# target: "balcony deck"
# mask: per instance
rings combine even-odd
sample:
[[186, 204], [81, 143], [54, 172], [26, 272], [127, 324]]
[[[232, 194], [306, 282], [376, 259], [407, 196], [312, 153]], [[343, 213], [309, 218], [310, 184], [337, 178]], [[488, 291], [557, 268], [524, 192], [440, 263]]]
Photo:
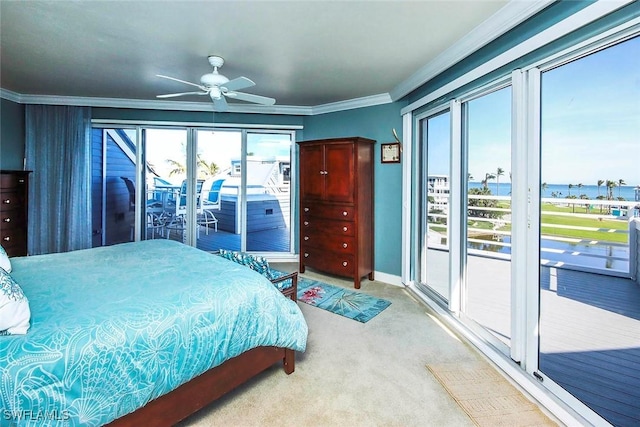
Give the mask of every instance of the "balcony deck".
[[[565, 389], [588, 405], [615, 426], [640, 426], [640, 285], [630, 279], [544, 266], [541, 269], [540, 288], [540, 347], [539, 370]], [[509, 262], [501, 260], [481, 257], [468, 257], [469, 277], [492, 277], [494, 281], [476, 280], [469, 290], [467, 302], [467, 315], [507, 345], [510, 337]], [[447, 256], [446, 252], [436, 251], [435, 256]], [[446, 295], [445, 289], [436, 289], [441, 295]], [[441, 265], [448, 265], [444, 259]]]
[[[282, 252], [286, 253], [290, 252], [290, 229], [285, 227], [256, 231], [247, 233], [247, 250], [258, 252]], [[241, 235], [220, 230], [215, 232], [211, 227], [208, 233], [205, 233], [205, 229], [201, 227], [197, 243], [197, 248], [207, 251], [215, 251], [219, 249], [240, 250], [240, 243]], [[182, 233], [173, 230], [169, 238], [182, 241]], [[155, 235], [155, 238], [166, 238], [166, 236]]]

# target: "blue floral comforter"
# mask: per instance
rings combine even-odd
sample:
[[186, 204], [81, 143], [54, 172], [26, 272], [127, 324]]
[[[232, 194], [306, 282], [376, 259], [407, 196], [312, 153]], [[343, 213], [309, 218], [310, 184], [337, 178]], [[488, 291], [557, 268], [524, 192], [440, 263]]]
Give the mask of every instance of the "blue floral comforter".
[[307, 325], [296, 303], [283, 297], [267, 279], [246, 267], [182, 244], [165, 240], [153, 240], [72, 252], [11, 259], [13, 277], [22, 288], [29, 301], [32, 315], [31, 326], [27, 335], [0, 336], [0, 425], [101, 425], [131, 412], [224, 361], [256, 346], [279, 346], [304, 352], [307, 338]]

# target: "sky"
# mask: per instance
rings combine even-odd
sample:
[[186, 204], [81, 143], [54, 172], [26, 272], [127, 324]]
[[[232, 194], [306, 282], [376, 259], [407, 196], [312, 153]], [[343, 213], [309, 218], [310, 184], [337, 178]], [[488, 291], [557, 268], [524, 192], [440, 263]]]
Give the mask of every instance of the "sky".
[[[640, 36], [630, 40], [543, 73], [541, 79], [541, 137], [541, 181], [550, 184], [573, 184], [596, 185], [598, 180], [623, 180], [628, 185], [640, 185]], [[495, 174], [499, 167], [505, 172], [500, 182], [509, 182], [511, 125], [511, 88], [508, 87], [468, 102], [468, 167], [473, 181], [481, 181], [487, 173]], [[449, 174], [449, 113], [429, 120], [429, 174]]]

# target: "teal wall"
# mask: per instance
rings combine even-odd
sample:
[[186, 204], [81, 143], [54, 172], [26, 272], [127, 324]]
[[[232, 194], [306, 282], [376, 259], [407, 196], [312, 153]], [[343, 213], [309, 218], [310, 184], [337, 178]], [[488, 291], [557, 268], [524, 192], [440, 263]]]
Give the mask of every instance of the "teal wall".
[[0, 99], [0, 169], [6, 169], [23, 170], [25, 132], [24, 113], [25, 109], [23, 105], [4, 99]]
[[375, 271], [400, 276], [401, 270], [402, 167], [402, 163], [384, 164], [380, 163], [381, 143], [395, 142], [391, 129], [396, 129], [398, 136], [402, 139], [402, 118], [399, 111], [406, 105], [403, 101], [389, 104], [305, 117], [305, 139], [311, 140], [336, 137], [359, 136], [376, 140], [374, 170], [374, 210], [375, 232], [374, 244], [375, 254]]

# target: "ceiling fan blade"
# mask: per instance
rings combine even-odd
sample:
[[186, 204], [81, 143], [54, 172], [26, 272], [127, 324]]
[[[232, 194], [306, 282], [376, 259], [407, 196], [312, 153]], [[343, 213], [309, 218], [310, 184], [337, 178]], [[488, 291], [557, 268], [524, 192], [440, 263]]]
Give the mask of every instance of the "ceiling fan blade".
[[221, 87], [225, 88], [229, 91], [233, 91], [255, 86], [255, 83], [251, 80], [245, 77], [241, 77], [230, 80], [221, 86]]
[[224, 96], [220, 96], [218, 99], [212, 98], [212, 100], [214, 104], [214, 111], [220, 112], [224, 112], [228, 110], [228, 105]]
[[274, 105], [276, 101], [274, 98], [272, 98], [251, 94], [239, 92], [228, 92], [224, 94], [229, 97], [243, 101], [255, 103], [263, 105]]
[[204, 86], [194, 83], [186, 81], [172, 77], [158, 74], [155, 76], [162, 78], [167, 79], [186, 84], [200, 88], [202, 90], [206, 90], [206, 88]]
[[207, 95], [207, 92], [185, 92], [181, 93], [177, 93], [158, 95], [155, 97], [159, 98], [168, 98], [181, 96], [188, 95]]

